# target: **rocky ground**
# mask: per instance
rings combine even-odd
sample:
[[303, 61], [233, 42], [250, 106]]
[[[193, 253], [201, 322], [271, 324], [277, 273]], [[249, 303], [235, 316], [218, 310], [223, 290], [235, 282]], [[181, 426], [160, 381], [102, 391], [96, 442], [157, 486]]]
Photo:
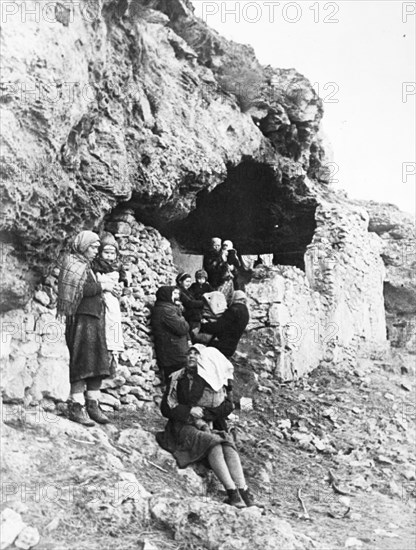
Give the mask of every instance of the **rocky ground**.
[[[237, 396], [252, 397], [253, 411], [237, 409], [232, 424], [249, 482], [259, 502], [266, 506], [263, 514], [256, 508], [239, 511], [221, 503], [223, 494], [211, 474], [202, 469], [178, 470], [172, 457], [157, 446], [153, 434], [163, 427], [164, 420], [153, 406], [136, 413], [118, 413], [110, 427], [86, 429], [52, 413], [10, 405], [3, 406], [3, 518], [17, 513], [25, 524], [38, 530], [41, 540], [37, 548], [45, 550], [101, 549], [209, 549], [213, 550], [314, 548], [332, 550], [348, 547], [372, 550], [412, 550], [415, 542], [415, 408], [414, 356], [397, 355], [363, 359], [353, 371], [338, 367], [321, 367], [300, 381], [283, 384], [268, 381], [268, 386], [258, 385], [251, 371], [237, 366]], [[10, 527], [22, 530], [15, 517], [3, 524], [3, 544]]]

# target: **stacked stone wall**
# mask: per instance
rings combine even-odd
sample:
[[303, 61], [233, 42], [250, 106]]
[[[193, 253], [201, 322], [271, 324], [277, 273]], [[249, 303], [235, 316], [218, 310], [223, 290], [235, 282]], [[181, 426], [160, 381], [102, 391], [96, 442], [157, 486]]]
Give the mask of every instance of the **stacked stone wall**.
[[[161, 394], [150, 324], [151, 308], [154, 302], [157, 288], [165, 284], [173, 284], [176, 273], [172, 258], [170, 243], [156, 230], [137, 222], [131, 211], [125, 211], [112, 218], [104, 228], [114, 234], [119, 244], [121, 257], [131, 275], [131, 285], [125, 291], [121, 299], [122, 325], [125, 349], [120, 356], [120, 364], [115, 377], [103, 381], [103, 408], [119, 409], [121, 405], [134, 410], [155, 399]], [[68, 367], [69, 357], [65, 342], [65, 326], [56, 319], [57, 278], [60, 271], [56, 267], [37, 289], [33, 298], [24, 309], [10, 311], [2, 315], [2, 388], [5, 402], [22, 402], [28, 405], [40, 404], [52, 409], [55, 402], [65, 401], [69, 393]]]

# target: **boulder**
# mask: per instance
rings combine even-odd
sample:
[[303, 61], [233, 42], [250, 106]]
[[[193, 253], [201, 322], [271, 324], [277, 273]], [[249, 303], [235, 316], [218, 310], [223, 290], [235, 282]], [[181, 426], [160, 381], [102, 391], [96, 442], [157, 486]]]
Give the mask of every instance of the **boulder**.
[[261, 510], [255, 507], [239, 510], [230, 506], [213, 501], [191, 498], [180, 500], [156, 497], [150, 501], [150, 509], [153, 517], [171, 529], [174, 534], [175, 540], [189, 546], [194, 545], [201, 540], [205, 547], [211, 550], [244, 550], [249, 548], [253, 550], [275, 550], [280, 547], [289, 550], [301, 550], [312, 546], [305, 546], [296, 536], [287, 522], [270, 515], [263, 516]]

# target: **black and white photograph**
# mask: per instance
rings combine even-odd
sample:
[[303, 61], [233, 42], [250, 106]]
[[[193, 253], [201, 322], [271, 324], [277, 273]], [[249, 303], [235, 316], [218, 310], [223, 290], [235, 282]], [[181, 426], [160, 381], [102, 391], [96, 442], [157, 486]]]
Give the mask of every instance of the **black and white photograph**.
[[415, 550], [416, 540], [416, 1], [391, 0], [0, 0], [0, 337], [1, 471], [0, 550]]

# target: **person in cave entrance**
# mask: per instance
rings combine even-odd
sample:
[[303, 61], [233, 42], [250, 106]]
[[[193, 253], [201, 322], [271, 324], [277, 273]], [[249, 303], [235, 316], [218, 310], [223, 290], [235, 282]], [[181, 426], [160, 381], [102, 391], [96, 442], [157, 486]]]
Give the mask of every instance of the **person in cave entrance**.
[[[247, 295], [243, 292], [238, 290], [234, 291], [231, 304], [218, 320], [210, 322], [204, 322], [204, 319], [201, 320], [200, 332], [214, 335], [214, 337], [207, 345], [215, 347], [229, 359], [235, 352], [240, 339], [249, 321], [249, 312], [247, 306]], [[194, 329], [198, 332], [198, 329]]]
[[102, 424], [111, 422], [99, 407], [101, 380], [110, 376], [110, 368], [105, 335], [105, 314], [103, 298], [103, 291], [111, 292], [117, 299], [121, 293], [117, 282], [111, 281], [99, 283], [91, 267], [91, 262], [97, 255], [100, 245], [99, 235], [91, 231], [82, 231], [76, 236], [70, 253], [66, 254], [60, 267], [58, 282], [58, 293], [57, 316], [66, 320], [65, 335], [70, 357], [69, 371], [71, 387], [71, 394], [68, 403], [68, 413], [71, 420], [87, 426], [93, 426], [95, 421]]
[[[188, 350], [186, 366], [181, 370], [172, 374], [171, 381], [162, 399], [161, 410], [164, 417], [168, 418], [168, 422], [163, 432], [158, 432], [155, 437], [162, 448], [173, 454], [180, 469], [190, 464], [200, 462], [206, 462], [224, 486], [228, 495], [226, 503], [239, 508], [257, 505], [247, 486], [239, 455], [232, 437], [226, 430], [226, 419], [234, 408], [233, 404], [232, 389], [229, 385], [233, 367], [216, 349], [216, 355], [211, 352], [215, 351], [202, 345], [194, 345]], [[210, 402], [211, 407], [203, 405], [203, 399], [207, 399], [205, 393], [208, 388], [211, 398], [216, 398], [223, 388], [223, 396], [219, 403]], [[207, 427], [212, 422], [218, 429]]]
[[199, 325], [202, 315], [202, 311], [204, 304], [202, 298], [196, 299], [191, 293], [190, 289], [192, 282], [192, 276], [188, 273], [181, 273], [177, 275], [176, 281], [180, 294], [180, 300], [184, 308], [183, 314], [190, 327], [191, 330]]
[[238, 257], [237, 252], [234, 247], [233, 242], [229, 240], [224, 240], [222, 246], [222, 253], [223, 259], [227, 262], [228, 266], [228, 275], [225, 279], [223, 285], [218, 289], [223, 292], [227, 299], [227, 303], [230, 304], [231, 303], [232, 295], [233, 291], [238, 289], [238, 285], [237, 276], [241, 263]]
[[187, 362], [187, 358], [189, 331], [189, 325], [182, 313], [182, 307], [179, 301], [180, 297], [180, 292], [178, 288], [174, 286], [161, 286], [156, 293], [156, 302], [152, 311], [151, 321], [153, 332], [157, 362], [163, 378], [164, 383], [169, 384], [171, 374], [183, 368]]
[[193, 296], [195, 300], [202, 300], [203, 295], [211, 292], [214, 290], [208, 281], [208, 274], [204, 269], [200, 269], [195, 272], [195, 281], [190, 287], [190, 291]]
[[222, 285], [229, 274], [229, 267], [226, 258], [224, 259], [221, 247], [222, 242], [220, 238], [216, 237], [211, 239], [210, 248], [204, 256], [203, 261], [203, 268], [207, 273], [209, 283], [215, 291]]

